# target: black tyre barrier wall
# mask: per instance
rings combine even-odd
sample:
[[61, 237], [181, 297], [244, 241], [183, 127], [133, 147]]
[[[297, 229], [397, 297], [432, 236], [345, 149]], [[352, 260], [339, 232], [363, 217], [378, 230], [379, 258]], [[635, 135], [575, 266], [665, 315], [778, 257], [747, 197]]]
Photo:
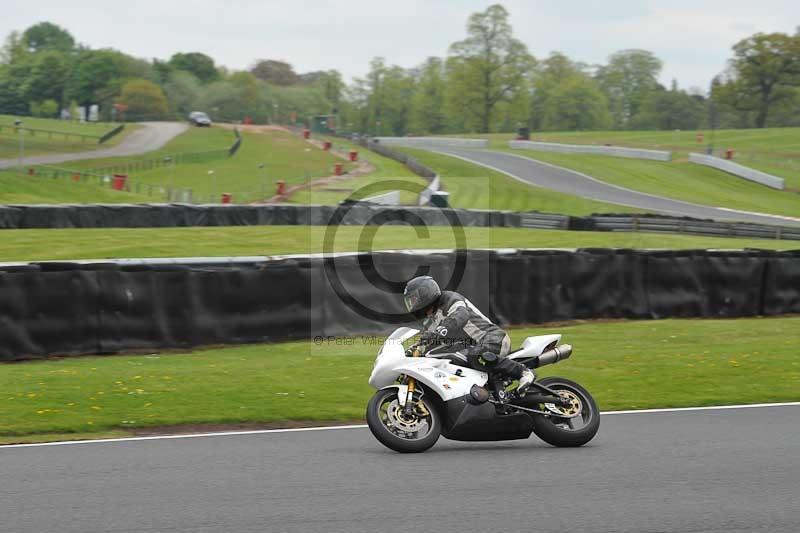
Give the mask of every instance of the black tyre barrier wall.
[[[261, 205], [213, 204], [203, 205], [181, 204], [168, 204], [0, 205], [0, 229], [67, 228], [158, 227], [270, 225], [328, 225], [339, 206], [265, 204]], [[455, 214], [463, 226], [498, 227], [515, 227], [585, 231], [642, 231], [734, 237], [765, 238], [800, 240], [800, 226], [777, 226], [757, 224], [717, 222], [680, 217], [668, 217], [652, 215], [594, 215], [583, 217], [525, 212], [455, 209], [410, 206], [390, 207], [356, 201], [348, 210], [348, 217], [339, 223], [347, 225], [373, 225], [388, 217], [400, 224], [419, 224], [420, 219], [425, 225], [450, 225], [447, 215]]]
[[[54, 355], [104, 354], [124, 351], [265, 342], [366, 333], [385, 333], [406, 322], [401, 297], [403, 282], [420, 273], [421, 266], [448, 288], [460, 291], [502, 325], [598, 318], [732, 317], [800, 313], [800, 250], [782, 253], [756, 250], [739, 252], [682, 251], [656, 252], [625, 250], [587, 249], [574, 252], [548, 250], [507, 253], [475, 251], [435, 254], [376, 253], [347, 255], [334, 258], [308, 258], [219, 266], [215, 265], [123, 266], [111, 264], [40, 263], [0, 269], [0, 362]], [[458, 259], [465, 261], [459, 277]], [[337, 283], [330, 283], [334, 266]]]

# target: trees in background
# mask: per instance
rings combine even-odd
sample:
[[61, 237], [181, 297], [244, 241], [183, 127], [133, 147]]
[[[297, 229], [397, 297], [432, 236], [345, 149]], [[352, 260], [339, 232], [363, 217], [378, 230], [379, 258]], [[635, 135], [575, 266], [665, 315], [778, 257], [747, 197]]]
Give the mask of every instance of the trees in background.
[[673, 81], [670, 91], [659, 87], [648, 95], [641, 104], [638, 112], [631, 120], [630, 129], [657, 129], [664, 130], [687, 129], [697, 129], [705, 123], [707, 113], [704, 96], [700, 95], [692, 95], [682, 90], [678, 89], [677, 82]]
[[250, 72], [259, 79], [274, 85], [283, 86], [289, 86], [297, 84], [301, 81], [300, 77], [295, 73], [293, 67], [289, 64], [283, 61], [273, 60], [260, 60], [255, 63]]
[[367, 74], [347, 85], [336, 69], [298, 73], [286, 60], [258, 59], [248, 71], [230, 72], [201, 52], [180, 52], [165, 60], [141, 60], [112, 49], [93, 50], [78, 43], [68, 31], [46, 21], [9, 35], [0, 51], [0, 113], [56, 116], [60, 109], [99, 104], [103, 120], [111, 118], [112, 105], [133, 98], [137, 106], [152, 105], [149, 118], [182, 118], [195, 109], [208, 112], [213, 119], [238, 121], [248, 117], [260, 123], [307, 121], [312, 115], [337, 115], [337, 128], [369, 134], [388, 135], [513, 131], [524, 125], [536, 130], [652, 129], [692, 129], [700, 127], [758, 127], [800, 125], [800, 30], [792, 36], [782, 33], [756, 34], [735, 44], [727, 69], [715, 78], [707, 97], [701, 90], [683, 91], [675, 81], [669, 89], [658, 83], [663, 63], [650, 51], [634, 49], [615, 52], [603, 65], [585, 65], [555, 51], [539, 62], [513, 34], [508, 11], [498, 3], [468, 17], [465, 38], [452, 44], [446, 58], [432, 57], [414, 68], [404, 68], [377, 57], [370, 62]]
[[787, 125], [798, 124], [796, 110], [800, 100], [800, 30], [794, 35], [779, 33], [764, 34], [758, 33], [739, 42], [733, 47], [734, 57], [730, 61], [729, 69], [722, 75], [714, 91], [714, 98], [729, 112], [734, 113], [736, 122], [761, 128], [765, 127], [771, 122], [776, 125]]
[[446, 65], [448, 78], [447, 93], [448, 108], [455, 117], [455, 121], [469, 129], [484, 132], [492, 131], [504, 111], [503, 107], [519, 109], [526, 99], [530, 71], [535, 63], [534, 58], [529, 54], [525, 45], [514, 37], [508, 18], [509, 14], [503, 6], [496, 4], [481, 12], [471, 15], [467, 24], [467, 38], [451, 45]]
[[168, 106], [166, 97], [161, 87], [149, 80], [143, 79], [135, 79], [127, 82], [122, 86], [120, 95], [118, 101], [126, 106], [126, 117], [141, 119], [145, 119], [158, 118], [164, 116], [168, 111]]
[[22, 42], [27, 50], [32, 53], [48, 50], [55, 50], [68, 53], [74, 51], [76, 44], [74, 38], [68, 31], [54, 24], [47, 22], [43, 22], [34, 25], [27, 29], [22, 35]]
[[163, 85], [166, 96], [172, 110], [182, 116], [186, 116], [194, 110], [195, 104], [204, 90], [200, 82], [195, 76], [188, 72], [182, 71], [175, 71], [166, 75]]
[[273, 60], [259, 60], [250, 72], [230, 72], [216, 65], [211, 57], [199, 52], [175, 53], [167, 61], [139, 59], [112, 49], [92, 49], [79, 45], [69, 32], [52, 23], [42, 22], [22, 32], [11, 32], [0, 52], [0, 113], [57, 117], [61, 109], [73, 111], [79, 106], [99, 105], [102, 119], [111, 120], [113, 104], [125, 104], [125, 119], [144, 119], [183, 118], [193, 110], [205, 110], [215, 119], [236, 121], [249, 117], [260, 122], [287, 121], [292, 115], [303, 121], [309, 115], [335, 113], [342, 104], [346, 87], [340, 74], [334, 70], [296, 74], [289, 63]]
[[608, 64], [598, 68], [596, 77], [609, 101], [610, 109], [616, 129], [624, 129], [628, 128], [633, 117], [636, 116], [645, 100], [659, 85], [657, 79], [663, 66], [661, 61], [650, 52], [643, 50], [633, 49], [618, 52], [611, 55]]
[[537, 130], [558, 130], [605, 129], [610, 127], [612, 122], [607, 99], [596, 82], [589, 74], [584, 66], [575, 63], [562, 53], [554, 52], [537, 66], [533, 77], [531, 103], [530, 127]]
[[168, 63], [171, 68], [175, 70], [189, 72], [202, 82], [207, 83], [217, 80], [219, 78], [219, 74], [212, 58], [204, 54], [197, 52], [189, 53], [177, 53], [172, 56]]
[[30, 69], [22, 84], [21, 89], [22, 96], [26, 101], [35, 103], [47, 100], [53, 100], [60, 104], [73, 64], [73, 59], [68, 52], [55, 49], [48, 49], [34, 55], [29, 62]]
[[416, 87], [410, 104], [411, 114], [409, 121], [410, 132], [419, 132], [436, 134], [447, 132], [447, 115], [445, 111], [445, 104], [446, 82], [444, 67], [444, 62], [439, 58], [431, 57], [419, 68], [415, 77]]
[[385, 60], [379, 57], [372, 60], [367, 75], [362, 79], [355, 79], [351, 94], [356, 104], [355, 122], [348, 116], [346, 123], [353, 123], [360, 131], [374, 135], [403, 135], [408, 131], [411, 102], [415, 85], [414, 80], [410, 73], [400, 67], [386, 65]]

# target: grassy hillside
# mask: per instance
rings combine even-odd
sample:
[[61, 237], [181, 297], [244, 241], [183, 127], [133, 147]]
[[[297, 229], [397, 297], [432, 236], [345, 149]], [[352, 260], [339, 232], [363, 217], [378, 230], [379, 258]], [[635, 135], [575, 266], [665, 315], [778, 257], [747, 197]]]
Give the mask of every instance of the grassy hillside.
[[19, 119], [23, 120], [23, 128], [30, 128], [34, 130], [47, 130], [55, 133], [50, 133], [43, 131], [24, 131], [24, 155], [37, 155], [53, 153], [65, 153], [89, 151], [119, 143], [124, 136], [128, 134], [137, 127], [129, 123], [122, 132], [108, 140], [103, 145], [99, 145], [96, 139], [82, 139], [74, 135], [69, 137], [63, 134], [79, 134], [93, 136], [102, 136], [115, 128], [119, 124], [107, 123], [83, 123], [28, 117], [19, 117], [8, 115], [0, 115], [0, 159], [13, 159], [19, 156], [20, 134], [12, 129], [15, 121]]
[[[192, 189], [195, 201], [218, 201], [222, 193], [231, 193], [235, 203], [251, 202], [273, 196], [278, 179], [291, 184], [301, 183], [332, 174], [334, 164], [342, 162], [342, 160], [311, 145], [291, 134], [278, 131], [268, 131], [261, 133], [242, 132], [243, 140], [240, 150], [232, 157], [222, 155], [202, 157], [202, 162], [161, 165], [155, 168], [129, 171], [128, 176], [131, 184], [156, 185], [165, 189], [170, 187]], [[160, 150], [133, 157], [97, 159], [64, 163], [59, 166], [74, 169], [94, 169], [154, 159], [160, 162], [166, 157], [180, 153], [218, 151], [225, 150], [233, 144], [235, 138], [233, 130], [220, 127], [206, 128], [191, 128], [171, 141]], [[346, 165], [346, 170], [353, 165]]]
[[140, 203], [154, 200], [146, 195], [113, 190], [107, 187], [98, 186], [96, 182], [88, 183], [76, 183], [68, 179], [53, 179], [20, 175], [13, 171], [0, 171], [0, 204], [41, 204], [64, 203]]
[[[265, 255], [321, 252], [327, 228], [323, 226], [251, 226], [247, 227], [130, 228], [1, 230], [2, 261], [20, 261], [115, 258]], [[608, 232], [588, 232], [510, 228], [469, 228], [464, 228], [467, 248], [562, 248], [595, 247], [692, 249], [702, 248], [737, 249], [746, 247], [784, 250], [800, 248], [800, 241], [703, 237], [663, 234]], [[388, 225], [377, 228], [373, 242], [361, 239], [371, 231], [357, 226], [340, 226], [331, 245], [335, 251], [360, 251], [415, 248], [454, 248], [457, 242], [450, 227], [439, 227], [417, 228], [406, 226]]]
[[541, 188], [530, 185], [493, 170], [453, 157], [433, 153], [418, 149], [398, 148], [403, 152], [413, 156], [422, 163], [436, 171], [442, 178], [444, 190], [450, 193], [449, 201], [453, 207], [521, 211], [537, 210], [543, 212], [579, 215], [607, 212], [617, 213], [628, 212], [642, 212], [634, 208], [603, 203]]
[[778, 191], [728, 174], [711, 168], [680, 161], [664, 162], [639, 160], [587, 154], [564, 154], [518, 149], [501, 148], [501, 150], [579, 171], [609, 183], [661, 196], [712, 206], [796, 217], [800, 216], [800, 194], [786, 191]]
[[[72, 358], [0, 365], [0, 421], [0, 443], [121, 435], [140, 428], [186, 424], [278, 423], [293, 420], [359, 420], [373, 391], [367, 384], [379, 340], [355, 336], [353, 344], [316, 346], [307, 341], [198, 350], [187, 354], [175, 353]], [[510, 328], [515, 347], [527, 336], [558, 332], [576, 348], [574, 356], [556, 366], [542, 368], [541, 375], [561, 375], [574, 379], [589, 389], [602, 410], [634, 409], [791, 401], [800, 400], [800, 369], [795, 350], [800, 340], [800, 317], [709, 320], [658, 320]], [[760, 349], [764, 339], [779, 339], [767, 349]]]
[[[734, 149], [734, 161], [784, 178], [788, 187], [800, 191], [800, 128], [767, 128], [763, 129], [729, 130], [719, 130], [714, 133], [713, 143], [716, 150]], [[676, 161], [687, 160], [689, 152], [705, 153], [706, 147], [712, 140], [711, 130], [702, 130], [703, 138], [701, 143], [697, 142], [697, 131], [601, 131], [579, 132], [533, 132], [530, 140], [576, 144], [609, 144], [620, 146], [665, 150], [673, 151]], [[476, 136], [491, 139], [492, 147], [507, 147], [507, 141], [515, 137], [510, 134], [494, 134], [489, 136], [481, 135]]]
[[[418, 176], [401, 163], [368, 150], [358, 145], [339, 138], [322, 136], [318, 136], [317, 139], [330, 141], [333, 145], [334, 150], [345, 154], [352, 150], [356, 150], [360, 161], [367, 162], [373, 170], [367, 175], [337, 181], [298, 192], [290, 198], [291, 203], [332, 205], [351, 197], [361, 198], [365, 187], [375, 187], [375, 194], [380, 194], [394, 190], [390, 184], [384, 187], [379, 184], [397, 180], [418, 188], [427, 186], [427, 180]], [[406, 204], [415, 204], [418, 198], [416, 193], [406, 190], [401, 190], [401, 203]]]

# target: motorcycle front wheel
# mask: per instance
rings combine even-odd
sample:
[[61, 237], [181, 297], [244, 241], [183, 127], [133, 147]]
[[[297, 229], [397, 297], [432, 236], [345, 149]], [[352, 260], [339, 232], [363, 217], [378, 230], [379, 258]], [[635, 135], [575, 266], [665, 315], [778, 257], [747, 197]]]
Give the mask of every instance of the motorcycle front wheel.
[[600, 422], [600, 413], [596, 403], [588, 391], [580, 385], [568, 379], [556, 377], [547, 377], [538, 382], [556, 392], [561, 396], [570, 400], [570, 407], [562, 407], [551, 404], [543, 404], [541, 409], [556, 414], [567, 414], [570, 418], [537, 414], [533, 416], [534, 421], [534, 433], [545, 442], [558, 447], [575, 447], [584, 445], [592, 439], [598, 431]]
[[366, 414], [368, 426], [375, 438], [390, 449], [402, 453], [417, 453], [422, 452], [433, 446], [439, 438], [441, 431], [441, 419], [432, 402], [424, 396], [419, 397], [415, 396], [415, 402], [411, 413], [406, 413], [404, 407], [399, 404], [396, 387], [378, 391], [372, 398], [368, 404]]

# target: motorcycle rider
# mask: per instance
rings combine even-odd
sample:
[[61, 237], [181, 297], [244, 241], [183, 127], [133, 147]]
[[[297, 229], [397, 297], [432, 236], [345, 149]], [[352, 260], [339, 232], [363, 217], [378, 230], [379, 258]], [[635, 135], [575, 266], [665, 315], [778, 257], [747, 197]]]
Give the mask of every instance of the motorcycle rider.
[[426, 353], [426, 357], [434, 357], [447, 355], [453, 358], [453, 363], [487, 372], [491, 375], [504, 374], [519, 381], [517, 390], [522, 393], [535, 379], [534, 373], [522, 364], [504, 357], [510, 350], [510, 339], [506, 332], [493, 323], [464, 296], [454, 291], [443, 291], [431, 276], [421, 276], [408, 281], [404, 291], [404, 302], [408, 311], [419, 319], [424, 319], [421, 340], [423, 344], [438, 346]]

